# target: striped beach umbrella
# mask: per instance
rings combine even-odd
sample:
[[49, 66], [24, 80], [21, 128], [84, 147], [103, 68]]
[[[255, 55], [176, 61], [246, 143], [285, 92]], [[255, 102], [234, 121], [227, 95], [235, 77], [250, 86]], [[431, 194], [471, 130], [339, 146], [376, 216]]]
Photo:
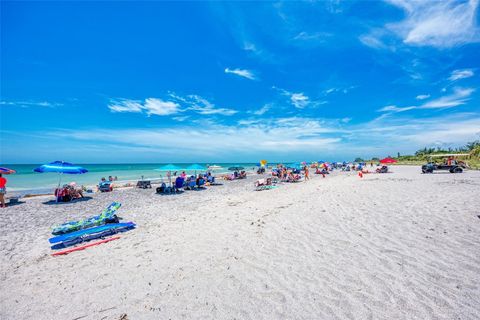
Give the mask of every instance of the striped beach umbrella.
[[17, 172], [15, 170], [3, 167], [0, 167], [0, 174], [13, 174]]

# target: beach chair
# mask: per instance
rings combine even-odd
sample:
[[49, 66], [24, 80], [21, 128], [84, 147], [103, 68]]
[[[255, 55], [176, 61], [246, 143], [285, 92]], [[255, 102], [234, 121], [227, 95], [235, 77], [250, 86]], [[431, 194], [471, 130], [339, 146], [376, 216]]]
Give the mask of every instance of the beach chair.
[[184, 185], [184, 189], [187, 190], [194, 190], [196, 186], [196, 181], [195, 179], [191, 177], [192, 178], [190, 178], [186, 181], [185, 181]]
[[198, 183], [196, 183], [197, 188], [205, 188], [205, 180], [203, 178], [199, 178], [201, 179], [198, 179]]
[[386, 166], [382, 166], [381, 168], [377, 168], [376, 171], [378, 173], [388, 173], [388, 167]]
[[152, 188], [151, 183], [151, 181], [147, 180], [139, 180], [141, 181], [137, 181], [137, 183], [136, 187], [139, 188], [143, 189]]
[[185, 181], [183, 177], [177, 177], [175, 181], [175, 191], [176, 193], [185, 191], [184, 190], [184, 187]]
[[53, 235], [57, 235], [64, 234], [75, 231], [101, 225], [108, 223], [118, 223], [119, 219], [116, 215], [116, 211], [120, 208], [121, 204], [117, 202], [113, 202], [99, 215], [88, 218], [83, 220], [70, 222], [59, 225], [54, 226], [52, 232]]
[[101, 192], [111, 192], [113, 189], [112, 183], [109, 181], [101, 181], [98, 186], [98, 190]]

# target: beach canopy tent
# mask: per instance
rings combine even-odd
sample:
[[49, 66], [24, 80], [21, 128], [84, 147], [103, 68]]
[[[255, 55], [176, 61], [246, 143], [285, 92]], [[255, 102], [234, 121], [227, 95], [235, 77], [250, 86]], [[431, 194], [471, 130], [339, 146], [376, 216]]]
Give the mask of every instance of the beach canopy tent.
[[[83, 174], [88, 172], [88, 170], [84, 168], [67, 162], [61, 161], [55, 161], [48, 164], [45, 164], [33, 170], [34, 172], [43, 173], [58, 173], [59, 177], [58, 188], [60, 188], [62, 174]], [[58, 196], [57, 199], [58, 202]]]
[[387, 158], [381, 159], [379, 162], [383, 164], [388, 164], [395, 163], [398, 161], [392, 158], [388, 157]]
[[0, 174], [13, 174], [17, 172], [15, 170], [3, 167], [0, 167]]
[[232, 166], [234, 167], [229, 167], [228, 170], [231, 171], [237, 171], [244, 170], [244, 167], [240, 166]]

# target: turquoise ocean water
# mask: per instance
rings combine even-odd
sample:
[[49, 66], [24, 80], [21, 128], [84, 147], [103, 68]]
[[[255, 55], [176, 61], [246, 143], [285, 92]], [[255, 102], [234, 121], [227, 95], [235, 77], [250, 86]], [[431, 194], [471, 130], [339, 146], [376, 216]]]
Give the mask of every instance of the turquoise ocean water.
[[[89, 172], [85, 174], [67, 175], [69, 174], [61, 175], [62, 184], [75, 182], [79, 185], [89, 186], [98, 184], [102, 177], [117, 176], [119, 182], [126, 181], [136, 181], [142, 178], [151, 180], [156, 179], [166, 179], [166, 172], [157, 171], [153, 169], [157, 169], [166, 164], [159, 163], [157, 164], [76, 164], [87, 169]], [[55, 173], [37, 173], [32, 170], [41, 164], [5, 164], [1, 166], [16, 170], [17, 174], [3, 175], [8, 180], [6, 189], [10, 192], [16, 191], [21, 192], [30, 191], [39, 192], [50, 191], [57, 186], [59, 179], [59, 175]], [[222, 173], [227, 172], [229, 167], [239, 165], [249, 170], [257, 165], [254, 163], [211, 163], [208, 165], [217, 165], [223, 167], [213, 173]], [[178, 164], [177, 162], [176, 166], [183, 168], [188, 167], [192, 163], [186, 163]], [[193, 174], [195, 172], [184, 170], [189, 174]], [[206, 164], [199, 163], [206, 168]]]

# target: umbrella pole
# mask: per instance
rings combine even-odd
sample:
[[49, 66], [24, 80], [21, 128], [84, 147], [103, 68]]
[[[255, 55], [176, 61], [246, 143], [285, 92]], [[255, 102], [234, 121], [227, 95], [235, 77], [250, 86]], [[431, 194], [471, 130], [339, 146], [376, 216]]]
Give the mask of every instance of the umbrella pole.
[[55, 194], [56, 199], [56, 203], [58, 203], [58, 194], [57, 196], [60, 187], [61, 181], [61, 177], [62, 173], [59, 173], [59, 180], [57, 188], [57, 194]]

